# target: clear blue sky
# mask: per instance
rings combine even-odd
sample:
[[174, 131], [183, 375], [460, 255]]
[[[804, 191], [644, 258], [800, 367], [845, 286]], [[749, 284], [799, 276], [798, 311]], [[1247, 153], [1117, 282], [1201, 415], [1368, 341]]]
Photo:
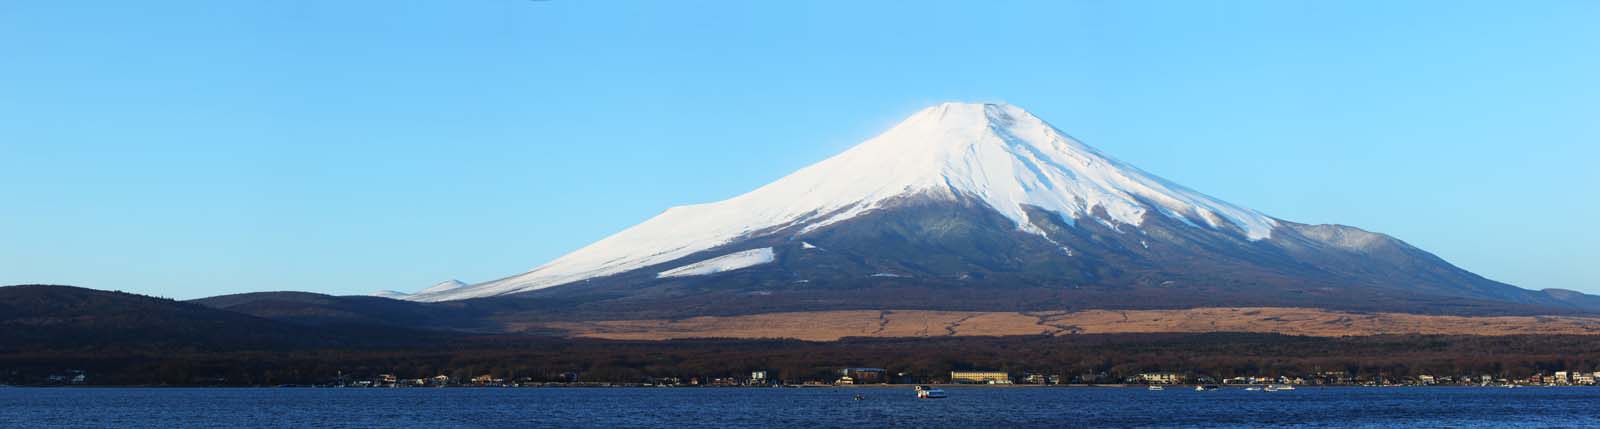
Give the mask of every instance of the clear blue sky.
[[58, 283], [186, 298], [247, 291], [298, 290], [355, 295], [379, 289], [413, 290], [454, 277], [473, 283], [520, 272], [654, 215], [667, 207], [729, 198], [829, 156], [938, 101], [1004, 101], [1024, 107], [1090, 144], [1149, 171], [1223, 199], [1292, 221], [1347, 224], [1392, 234], [1485, 276], [1530, 288], [1562, 287], [1600, 293], [1600, 167], [1600, 2], [1323, 1], [753, 2], [522, 0], [394, 1], [9, 1], [0, 2], [0, 283]]

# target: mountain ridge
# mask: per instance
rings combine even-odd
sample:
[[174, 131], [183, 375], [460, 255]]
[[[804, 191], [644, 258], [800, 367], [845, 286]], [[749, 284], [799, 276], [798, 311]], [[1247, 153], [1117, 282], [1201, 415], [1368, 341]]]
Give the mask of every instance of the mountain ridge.
[[652, 218], [526, 272], [486, 282], [390, 296], [413, 301], [442, 302], [511, 296], [560, 303], [552, 312], [648, 312], [673, 317], [749, 310], [802, 311], [849, 308], [897, 308], [907, 300], [926, 310], [983, 310], [1229, 306], [1317, 306], [1361, 311], [1474, 312], [1497, 306], [1600, 309], [1600, 301], [1581, 294], [1532, 291], [1483, 278], [1389, 235], [1336, 224], [1308, 225], [1280, 219], [1204, 195], [1107, 156], [1018, 107], [1002, 104], [945, 103], [924, 109], [882, 134], [834, 156], [729, 200], [670, 208]]

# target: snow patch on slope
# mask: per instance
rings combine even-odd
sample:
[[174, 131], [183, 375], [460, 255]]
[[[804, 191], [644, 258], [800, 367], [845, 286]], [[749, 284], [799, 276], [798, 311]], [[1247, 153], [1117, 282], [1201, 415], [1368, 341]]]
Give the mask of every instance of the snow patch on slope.
[[713, 274], [741, 269], [772, 262], [775, 256], [772, 248], [768, 247], [742, 251], [720, 256], [658, 273], [657, 278], [697, 276]]
[[425, 294], [445, 292], [462, 288], [469, 285], [456, 279], [451, 279], [434, 285], [417, 292], [416, 294]]
[[368, 294], [370, 296], [402, 300], [407, 299], [413, 294], [409, 294], [402, 292], [390, 290], [382, 290]]
[[1297, 228], [1300, 233], [1306, 236], [1337, 248], [1349, 251], [1363, 253], [1368, 252], [1393, 240], [1382, 234], [1366, 231], [1358, 228], [1340, 225], [1320, 224], [1322, 225], [1304, 225]]
[[371, 293], [369, 296], [374, 296], [395, 299], [399, 299], [406, 300], [418, 295], [433, 294], [441, 293], [462, 288], [469, 286], [468, 284], [454, 279], [438, 283], [414, 293], [408, 293], [391, 290], [383, 290]]

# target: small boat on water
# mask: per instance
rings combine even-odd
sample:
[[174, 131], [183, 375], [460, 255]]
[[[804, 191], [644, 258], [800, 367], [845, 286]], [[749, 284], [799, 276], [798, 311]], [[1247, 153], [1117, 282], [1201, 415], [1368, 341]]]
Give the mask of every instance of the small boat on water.
[[1244, 390], [1249, 391], [1259, 391], [1264, 390], [1260, 387], [1254, 386], [1252, 386], [1244, 389]]
[[1269, 392], [1284, 391], [1289, 391], [1296, 390], [1296, 388], [1290, 385], [1268, 385], [1264, 390]]
[[1196, 391], [1209, 391], [1220, 390], [1220, 386], [1214, 385], [1197, 385], [1195, 388]]
[[1158, 385], [1151, 385], [1149, 386], [1148, 386], [1147, 390], [1152, 391], [1163, 391], [1165, 387]]
[[945, 398], [947, 397], [946, 393], [942, 389], [934, 388], [927, 386], [916, 386], [915, 390], [918, 398], [925, 399], [934, 399]]

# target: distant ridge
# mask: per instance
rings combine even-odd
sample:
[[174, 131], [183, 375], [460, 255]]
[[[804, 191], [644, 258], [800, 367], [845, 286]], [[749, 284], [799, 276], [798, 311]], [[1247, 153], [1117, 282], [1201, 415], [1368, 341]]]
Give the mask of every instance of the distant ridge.
[[409, 337], [418, 337], [417, 332], [382, 329], [313, 329], [191, 303], [132, 294], [58, 285], [17, 285], [0, 287], [0, 352], [34, 351], [55, 349], [82, 350], [158, 351], [176, 349], [223, 350], [269, 350], [302, 347], [385, 344]]

